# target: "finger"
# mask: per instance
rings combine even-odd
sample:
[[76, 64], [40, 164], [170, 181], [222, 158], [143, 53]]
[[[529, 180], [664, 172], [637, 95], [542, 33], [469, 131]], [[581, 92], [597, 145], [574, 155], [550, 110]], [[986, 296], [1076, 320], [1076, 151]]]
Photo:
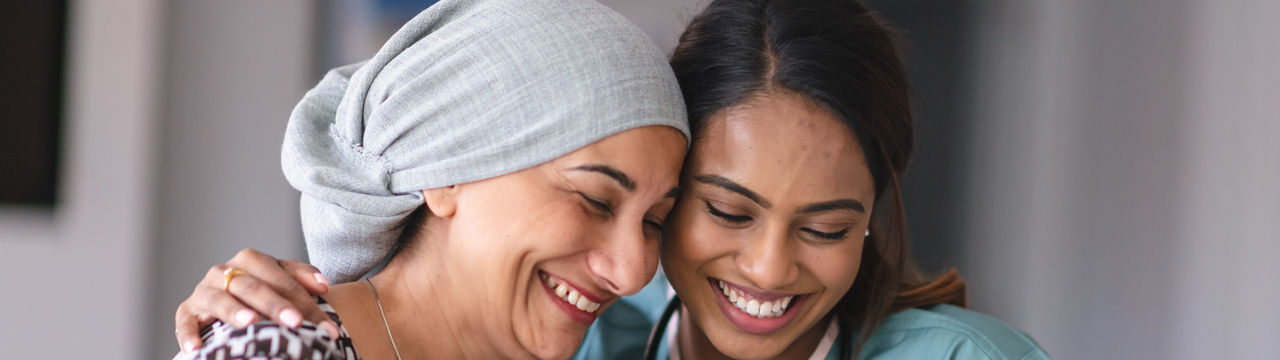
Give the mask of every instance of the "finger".
[[187, 311], [187, 307], [180, 305], [175, 315], [175, 336], [179, 345], [183, 352], [191, 352], [203, 345], [198, 331], [204, 327], [199, 324], [199, 316]]
[[297, 307], [293, 305], [290, 299], [283, 295], [267, 283], [250, 274], [243, 274], [233, 278], [229, 285], [229, 294], [241, 303], [273, 320], [292, 328], [299, 326], [302, 320], [302, 313]]
[[[312, 290], [305, 285], [315, 285], [318, 280], [315, 274], [320, 273], [313, 267], [290, 260], [282, 261], [268, 255], [252, 249], [244, 249], [227, 263], [229, 265], [241, 269], [256, 278], [264, 282], [278, 293], [290, 299], [310, 303], [314, 302]], [[326, 284], [315, 294], [322, 294], [328, 291], [327, 279], [323, 279]]]
[[248, 274], [242, 274], [234, 278], [230, 285], [230, 294], [238, 300], [273, 320], [292, 328], [299, 326], [304, 319], [313, 323], [323, 329], [333, 338], [337, 338], [340, 334], [336, 325], [326, 312], [320, 309], [319, 305], [314, 298], [306, 297], [300, 300], [296, 299], [286, 299], [274, 289], [270, 288], [262, 281]]
[[[213, 266], [206, 275], [205, 280], [195, 289], [190, 297], [184, 302], [184, 306], [190, 306], [189, 311], [204, 317], [211, 317], [241, 328], [257, 320], [260, 314], [248, 305], [224, 290], [225, 282], [225, 271], [228, 267], [222, 264]], [[252, 279], [252, 275], [242, 274], [234, 277], [232, 283], [240, 282], [246, 278]]]
[[288, 273], [312, 295], [323, 295], [327, 293], [332, 284], [317, 268], [312, 265], [289, 259], [290, 260], [279, 260], [279, 265]]
[[321, 323], [320, 322], [320, 327], [324, 329], [329, 335], [333, 339], [337, 339], [340, 335], [339, 329], [334, 321], [330, 320], [327, 320]]
[[[331, 285], [326, 277], [314, 266], [294, 260], [279, 260], [280, 265], [314, 296], [326, 294]], [[305, 304], [299, 302], [299, 299], [294, 299], [294, 304], [303, 314], [303, 318], [318, 325], [335, 338], [339, 335], [337, 327], [327, 313], [322, 310], [314, 299], [308, 298]]]
[[[230, 289], [231, 293], [245, 303], [261, 313], [269, 315], [273, 319], [295, 328], [304, 319], [318, 324], [330, 319], [319, 307], [311, 291], [320, 290], [322, 294], [328, 290], [327, 279], [317, 278], [318, 270], [311, 266], [292, 260], [282, 261], [252, 249], [245, 249], [229, 262], [231, 266], [241, 268], [254, 278], [238, 285], [239, 277], [233, 279]], [[319, 289], [311, 289], [303, 284], [308, 284]], [[315, 286], [321, 282], [327, 283], [321, 287]], [[264, 284], [270, 291], [260, 289]]]

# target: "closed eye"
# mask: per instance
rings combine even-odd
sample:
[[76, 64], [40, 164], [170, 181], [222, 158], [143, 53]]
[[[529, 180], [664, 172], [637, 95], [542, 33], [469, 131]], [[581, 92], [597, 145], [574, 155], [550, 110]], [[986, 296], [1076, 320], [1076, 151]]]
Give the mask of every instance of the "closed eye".
[[713, 215], [722, 219], [727, 222], [735, 224], [740, 224], [748, 222], [752, 220], [751, 216], [731, 214], [725, 212], [718, 209], [708, 201], [704, 201], [707, 211]]
[[645, 225], [648, 226], [658, 232], [661, 233], [664, 229], [661, 221], [658, 221], [646, 219], [644, 222]]
[[849, 231], [849, 228], [846, 228], [837, 232], [822, 232], [807, 228], [802, 228], [801, 231], [805, 232], [812, 235], [822, 239], [829, 240], [843, 240], [847, 235]]
[[596, 210], [606, 215], [612, 216], [613, 212], [612, 205], [606, 201], [595, 198], [587, 195], [583, 193], [579, 192], [578, 195], [588, 204]]

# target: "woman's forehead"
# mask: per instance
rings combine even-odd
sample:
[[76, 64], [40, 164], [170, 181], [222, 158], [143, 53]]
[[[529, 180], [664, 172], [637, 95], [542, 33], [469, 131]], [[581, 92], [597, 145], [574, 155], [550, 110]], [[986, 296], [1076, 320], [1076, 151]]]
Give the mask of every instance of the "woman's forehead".
[[731, 108], [712, 117], [694, 147], [687, 170], [697, 174], [686, 174], [686, 178], [700, 175], [713, 174], [733, 180], [764, 194], [772, 193], [778, 197], [795, 197], [797, 192], [831, 196], [855, 197], [872, 193], [873, 182], [860, 147], [846, 126], [828, 112], [815, 109], [793, 101], [758, 101], [753, 104]]

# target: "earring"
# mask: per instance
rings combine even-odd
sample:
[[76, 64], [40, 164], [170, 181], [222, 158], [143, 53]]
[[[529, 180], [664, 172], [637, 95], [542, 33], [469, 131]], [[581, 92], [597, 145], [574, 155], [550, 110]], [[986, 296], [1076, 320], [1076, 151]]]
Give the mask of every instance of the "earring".
[[864, 237], [869, 237], [870, 233], [869, 229], [864, 233]]

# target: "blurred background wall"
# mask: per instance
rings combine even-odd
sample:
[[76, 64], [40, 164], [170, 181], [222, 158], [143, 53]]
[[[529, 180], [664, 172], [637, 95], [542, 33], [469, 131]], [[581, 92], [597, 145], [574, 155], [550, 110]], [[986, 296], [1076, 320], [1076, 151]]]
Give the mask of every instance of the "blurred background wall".
[[[1054, 358], [1280, 359], [1280, 309], [1272, 305], [1280, 292], [1280, 192], [1280, 76], [1280, 3], [1243, 0], [1104, 1], [876, 0], [868, 3], [903, 30], [917, 103], [918, 145], [906, 188], [915, 252], [928, 270], [957, 266], [970, 282], [970, 304], [1034, 335]], [[209, 267], [250, 246], [287, 258], [304, 258], [294, 192], [279, 173], [279, 140], [291, 107], [329, 66], [369, 56], [402, 19], [386, 12], [411, 13], [426, 3], [406, 1], [244, 1], [78, 0], [68, 6], [59, 202], [51, 209], [0, 204], [0, 272], [8, 275], [0, 301], [0, 348], [12, 358], [168, 358], [178, 349], [172, 337], [172, 311]], [[670, 50], [681, 29], [706, 0], [607, 1]]]

